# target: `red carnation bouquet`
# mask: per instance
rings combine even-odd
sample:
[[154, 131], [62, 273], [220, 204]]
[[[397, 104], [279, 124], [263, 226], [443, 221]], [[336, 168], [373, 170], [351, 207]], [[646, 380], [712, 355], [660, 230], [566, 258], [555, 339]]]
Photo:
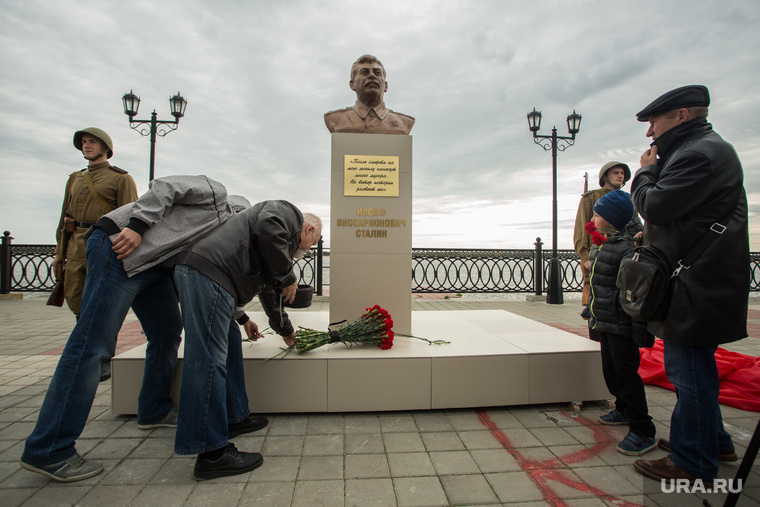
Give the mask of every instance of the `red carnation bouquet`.
[[335, 343], [339, 342], [347, 344], [359, 343], [376, 345], [385, 350], [392, 348], [395, 334], [392, 329], [393, 321], [389, 312], [378, 305], [365, 309], [365, 313], [357, 320], [352, 322], [337, 330], [319, 331], [301, 327], [295, 333], [295, 347], [298, 353], [301, 354], [317, 348], [329, 343]]
[[[342, 343], [350, 347], [357, 343], [375, 345], [384, 350], [390, 349], [393, 345], [394, 338], [397, 334], [392, 330], [393, 321], [389, 312], [378, 305], [365, 309], [365, 313], [358, 319], [336, 330], [322, 331], [301, 327], [295, 332], [295, 346], [283, 350], [283, 352], [274, 357], [284, 357], [294, 348], [301, 354], [330, 343]], [[432, 344], [444, 344], [449, 342], [438, 340], [433, 341], [426, 339], [403, 334], [397, 335], [422, 340]]]
[[585, 226], [585, 229], [588, 234], [592, 235], [592, 241], [595, 245], [600, 246], [607, 240], [606, 236], [605, 236], [599, 232], [597, 227], [593, 221], [589, 221]]

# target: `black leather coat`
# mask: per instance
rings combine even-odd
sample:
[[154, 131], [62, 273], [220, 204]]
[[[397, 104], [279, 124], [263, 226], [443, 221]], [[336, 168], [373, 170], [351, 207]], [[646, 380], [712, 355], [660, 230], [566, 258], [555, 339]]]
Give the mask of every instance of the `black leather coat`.
[[[280, 309], [274, 313], [275, 293], [279, 294], [284, 287], [291, 285], [297, 281], [292, 269], [294, 255], [299, 245], [303, 221], [302, 213], [292, 204], [286, 201], [263, 201], [235, 215], [190, 243], [177, 257], [175, 263], [190, 266], [228, 291], [235, 299], [237, 306], [242, 306], [251, 301], [253, 297], [261, 293], [265, 283], [269, 289], [260, 299], [268, 316], [270, 324], [275, 331], [282, 335], [290, 334], [292, 328], [286, 314]], [[284, 313], [279, 320], [279, 313]]]
[[747, 201], [743, 184], [743, 171], [738, 157], [733, 147], [712, 130], [712, 126], [705, 119], [696, 119], [671, 129], [657, 139], [659, 163], [641, 168], [632, 181], [632, 195], [636, 208], [645, 220], [644, 243], [654, 245], [661, 249], [675, 266], [699, 240], [712, 224], [730, 216], [723, 224], [728, 227], [696, 260], [688, 270], [682, 270], [676, 279], [673, 296], [664, 321], [649, 323], [649, 330], [664, 340], [692, 346], [717, 345], [746, 337], [747, 308], [750, 279]]

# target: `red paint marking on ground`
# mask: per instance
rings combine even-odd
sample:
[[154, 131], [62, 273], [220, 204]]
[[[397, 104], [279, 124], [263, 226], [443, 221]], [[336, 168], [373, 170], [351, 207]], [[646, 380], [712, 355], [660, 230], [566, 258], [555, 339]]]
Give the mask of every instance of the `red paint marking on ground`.
[[[524, 468], [523, 462], [527, 461], [523, 455], [513, 447], [508, 438], [488, 416], [483, 410], [476, 411], [481, 421], [491, 432], [494, 436], [517, 461]], [[545, 485], [530, 473], [528, 475], [542, 494], [545, 501], [551, 505], [550, 501], [556, 496], [556, 493]]]
[[[639, 504], [632, 503], [614, 496], [578, 480], [573, 478], [569, 478], [562, 474], [562, 470], [542, 470], [530, 472], [539, 478], [541, 482], [550, 480], [558, 482], [568, 487], [584, 492], [593, 494], [599, 498], [609, 501], [617, 505], [625, 507], [643, 507]], [[568, 505], [560, 498], [553, 498], [554, 505], [559, 506], [563, 506]]]
[[547, 325], [585, 338], [589, 339], [588, 328], [586, 325], [578, 326], [573, 326], [561, 323], [548, 323]]
[[[116, 353], [117, 355], [141, 345], [147, 343], [147, 340], [138, 321], [136, 321], [123, 325], [118, 335], [117, 340]], [[62, 352], [65, 346], [61, 346], [39, 353], [42, 355], [60, 355]]]
[[756, 322], [748, 320], [747, 325], [747, 331], [750, 338], [760, 338], [760, 322]]
[[[518, 449], [513, 446], [510, 440], [506, 435], [489, 417], [484, 410], [475, 411], [483, 425], [487, 427], [493, 435], [502, 445], [518, 462], [541, 492], [547, 504], [563, 507], [568, 506], [548, 483], [553, 481], [577, 490], [593, 494], [597, 497], [623, 507], [641, 507], [640, 505], [628, 502], [587, 484], [575, 478], [567, 477], [564, 473], [568, 469], [560, 468], [561, 464], [558, 459], [540, 460], [532, 460], [528, 458]], [[610, 445], [614, 441], [609, 434], [583, 416], [565, 411], [558, 412], [565, 417], [576, 420], [591, 431], [597, 443], [592, 447], [560, 457], [561, 462], [568, 463], [578, 463], [595, 456], [597, 452]]]

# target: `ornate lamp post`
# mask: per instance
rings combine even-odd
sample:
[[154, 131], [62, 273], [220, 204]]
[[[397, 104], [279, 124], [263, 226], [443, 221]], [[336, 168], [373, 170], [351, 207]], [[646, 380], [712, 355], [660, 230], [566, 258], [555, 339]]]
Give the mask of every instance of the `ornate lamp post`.
[[155, 156], [155, 152], [156, 134], [162, 137], [178, 128], [179, 119], [184, 116], [187, 102], [179, 93], [170, 98], [171, 115], [175, 118], [173, 121], [161, 120], [157, 120], [157, 115], [154, 109], [149, 120], [137, 120], [134, 118], [137, 113], [141, 99], [131, 92], [125, 94], [122, 98], [124, 109], [124, 113], [129, 116], [129, 126], [144, 136], [150, 135], [151, 146], [150, 155], [150, 165], [149, 178], [151, 182], [154, 178]]
[[[546, 151], [551, 150], [552, 155], [553, 183], [553, 243], [549, 277], [549, 285], [547, 295], [547, 304], [563, 304], [562, 285], [559, 262], [557, 255], [557, 235], [558, 229], [557, 206], [557, 151], [563, 151], [574, 144], [575, 136], [579, 131], [582, 116], [574, 112], [566, 118], [570, 137], [557, 136], [557, 127], [553, 127], [551, 135], [538, 135], [537, 133], [540, 128], [542, 114], [534, 108], [527, 116], [530, 131], [533, 133], [534, 143], [542, 147]], [[538, 272], [535, 276], [542, 276]]]

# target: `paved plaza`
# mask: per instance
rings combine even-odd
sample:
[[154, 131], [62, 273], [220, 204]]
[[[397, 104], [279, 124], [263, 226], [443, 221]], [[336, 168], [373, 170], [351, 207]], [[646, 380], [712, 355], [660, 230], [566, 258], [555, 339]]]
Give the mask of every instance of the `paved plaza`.
[[[233, 440], [240, 450], [262, 452], [265, 464], [251, 473], [197, 483], [191, 475], [195, 458], [173, 455], [174, 430], [165, 428], [146, 431], [138, 429], [135, 417], [111, 414], [111, 381], [101, 383], [86, 428], [76, 447], [84, 457], [105, 463], [104, 473], [84, 481], [64, 485], [18, 467], [25, 437], [31, 432], [60, 353], [75, 321], [68, 309], [45, 306], [45, 297], [26, 296], [22, 299], [0, 299], [0, 506], [106, 505], [187, 506], [410, 506], [569, 506], [702, 505], [705, 499], [713, 506], [723, 505], [725, 493], [663, 493], [659, 483], [639, 475], [631, 466], [635, 458], [619, 454], [614, 448], [627, 432], [627, 426], [602, 426], [596, 418], [608, 411], [604, 400], [585, 400], [581, 412], [574, 412], [565, 404], [477, 408], [437, 411], [307, 414], [271, 414], [269, 427]], [[431, 299], [414, 296], [413, 311], [505, 310], [586, 337], [580, 302], [574, 294], [565, 294], [565, 305], [549, 305], [514, 296], [507, 297]], [[722, 405], [724, 422], [742, 457], [760, 415]], [[675, 394], [662, 388], [646, 386], [649, 408], [657, 427], [658, 437], [667, 437], [671, 410], [675, 403]], [[760, 299], [750, 298], [749, 338], [724, 347], [733, 351], [760, 357]], [[738, 505], [760, 506], [760, 461], [753, 468]], [[145, 342], [131, 312], [120, 335], [117, 353]], [[316, 296], [313, 306], [302, 311], [328, 311], [330, 299]], [[263, 325], [266, 319], [257, 302], [247, 307], [252, 318]], [[721, 465], [720, 478], [733, 478], [739, 464]], [[658, 448], [644, 457], [655, 460], [667, 454]], [[289, 313], [297, 326], [299, 309]]]

